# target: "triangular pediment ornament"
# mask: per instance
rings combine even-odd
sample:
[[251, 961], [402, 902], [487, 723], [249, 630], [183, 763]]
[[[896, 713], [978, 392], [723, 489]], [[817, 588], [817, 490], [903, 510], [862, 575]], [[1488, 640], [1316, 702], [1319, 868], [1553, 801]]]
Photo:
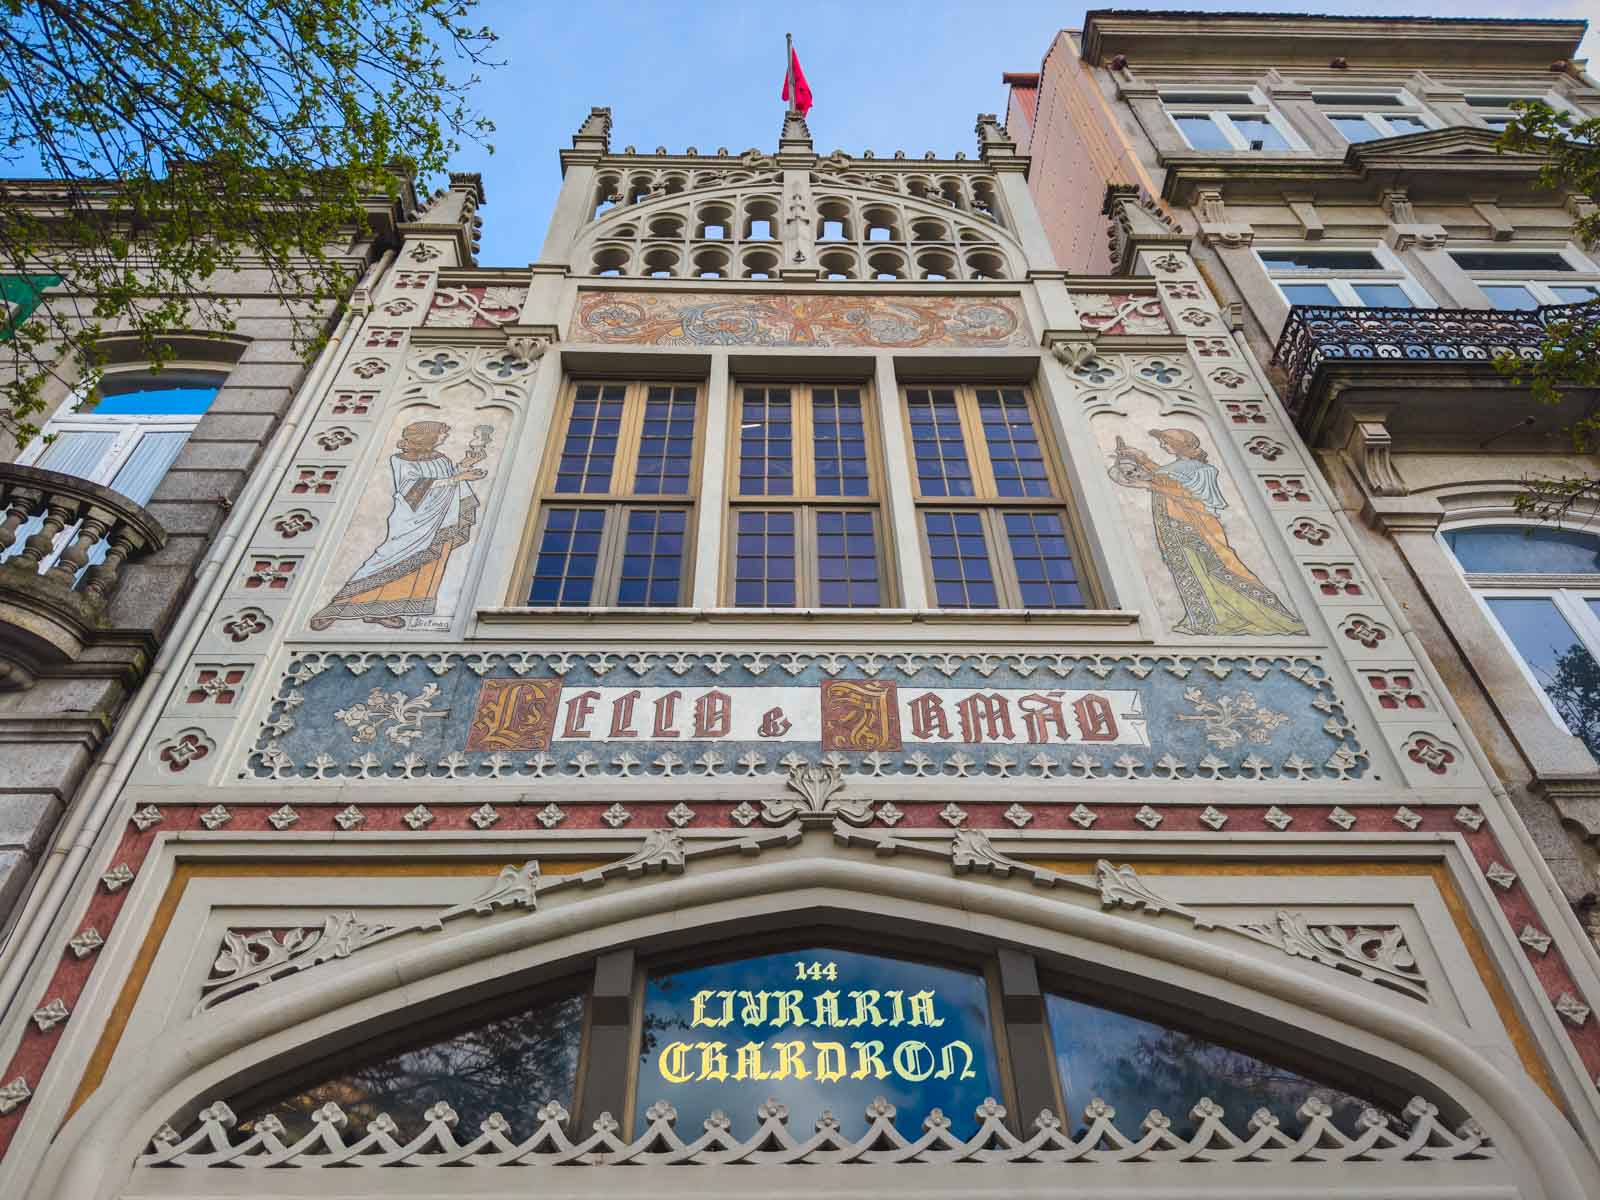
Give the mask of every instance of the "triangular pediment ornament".
[[1498, 134], [1490, 130], [1462, 127], [1450, 127], [1351, 144], [1346, 154], [1346, 161], [1354, 166], [1365, 167], [1402, 160], [1426, 159], [1430, 161], [1464, 159], [1476, 163], [1486, 156], [1493, 156], [1500, 166], [1537, 166], [1544, 161], [1541, 156], [1501, 152], [1497, 150]]

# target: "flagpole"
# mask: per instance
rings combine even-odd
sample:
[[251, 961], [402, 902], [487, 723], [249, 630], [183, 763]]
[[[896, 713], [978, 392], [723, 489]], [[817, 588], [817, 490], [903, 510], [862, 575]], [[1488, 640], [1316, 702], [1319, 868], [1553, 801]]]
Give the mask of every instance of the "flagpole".
[[785, 87], [788, 97], [788, 112], [794, 112], [796, 107], [796, 95], [795, 86], [792, 74], [793, 64], [792, 33], [786, 33], [786, 54]]

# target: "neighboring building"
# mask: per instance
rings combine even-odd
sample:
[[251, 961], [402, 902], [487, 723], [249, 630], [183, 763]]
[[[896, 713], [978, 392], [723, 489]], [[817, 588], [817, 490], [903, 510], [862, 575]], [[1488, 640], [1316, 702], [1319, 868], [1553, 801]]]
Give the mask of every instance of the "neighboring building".
[[1595, 393], [1575, 391], [1559, 409], [1540, 406], [1488, 361], [1502, 349], [1524, 356], [1538, 346], [1545, 321], [1600, 297], [1600, 251], [1573, 242], [1573, 220], [1594, 210], [1595, 198], [1538, 187], [1539, 158], [1496, 152], [1495, 143], [1517, 100], [1539, 99], [1579, 117], [1600, 113], [1600, 90], [1573, 60], [1586, 27], [1582, 21], [1340, 18], [1277, 14], [1227, 15], [1099, 10], [1055, 40], [1038, 75], [1012, 75], [1008, 126], [1036, 163], [1030, 180], [1055, 252], [1073, 270], [1104, 270], [1110, 262], [1086, 215], [1087, 194], [1109, 182], [1140, 188], [1197, 239], [1196, 260], [1272, 376], [1398, 610], [1394, 624], [1360, 635], [1425, 647], [1568, 896], [1600, 933], [1596, 841], [1600, 832], [1600, 528], [1581, 506], [1559, 530], [1516, 513], [1514, 500], [1528, 477], [1593, 475], [1598, 461], [1574, 454], [1565, 427], [1595, 407]]
[[539, 259], [526, 269], [472, 266], [461, 227], [409, 225], [347, 335], [312, 368], [215, 576], [189, 599], [195, 638], [140, 698], [150, 706], [64, 889], [31, 900], [0, 996], [0, 1194], [21, 1197], [738, 1194], [806, 1189], [928, 1196], [1107, 1194], [1580, 1197], [1599, 1193], [1600, 976], [1581, 930], [1426, 664], [1417, 660], [1244, 342], [1231, 333], [1181, 234], [1129, 193], [1113, 196], [1116, 277], [1060, 269], [1027, 189], [1028, 161], [987, 115], [972, 159], [820, 154], [792, 112], [774, 154], [613, 151], [608, 110], [594, 110], [562, 155], [563, 184]]
[[[117, 736], [139, 682], [188, 652], [177, 647], [192, 631], [178, 623], [178, 612], [193, 586], [205, 586], [220, 564], [211, 552], [234, 504], [243, 503], [251, 475], [307, 370], [284, 305], [296, 304], [311, 331], [335, 318], [336, 303], [282, 294], [267, 269], [245, 269], [227, 281], [237, 327], [225, 335], [179, 329], [166, 338], [173, 355], [154, 373], [136, 335], [107, 332], [100, 344], [105, 366], [97, 386], [77, 382], [70, 364], [48, 382], [42, 435], [20, 449], [6, 437], [0, 465], [0, 932], [9, 932], [13, 915], [64, 812], [76, 810], [70, 833], [82, 827], [96, 795], [126, 749], [136, 718]], [[415, 201], [404, 197], [366, 203], [370, 228], [352, 234], [338, 260], [356, 282], [396, 240], [396, 224], [415, 212]], [[20, 320], [48, 305], [70, 310], [90, 298], [72, 294], [59, 275], [0, 278], [6, 316]], [[37, 216], [49, 221], [60, 199], [59, 182], [6, 181], [12, 195], [37, 196]]]

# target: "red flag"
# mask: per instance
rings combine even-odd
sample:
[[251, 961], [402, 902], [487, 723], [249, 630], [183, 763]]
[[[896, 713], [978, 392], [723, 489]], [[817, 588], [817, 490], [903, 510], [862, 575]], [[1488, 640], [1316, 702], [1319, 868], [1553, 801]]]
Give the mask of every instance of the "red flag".
[[803, 116], [807, 114], [813, 103], [813, 96], [798, 59], [797, 53], [791, 48], [790, 53], [790, 71], [786, 76], [780, 98], [786, 101], [791, 100], [791, 82], [793, 89], [793, 104]]

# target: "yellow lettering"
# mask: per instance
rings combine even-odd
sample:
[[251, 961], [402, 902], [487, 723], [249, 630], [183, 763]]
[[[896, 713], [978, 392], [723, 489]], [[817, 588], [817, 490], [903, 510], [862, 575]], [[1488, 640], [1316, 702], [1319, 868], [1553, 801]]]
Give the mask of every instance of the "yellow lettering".
[[888, 1077], [889, 1071], [881, 1058], [884, 1048], [884, 1043], [878, 1040], [852, 1042], [850, 1047], [858, 1052], [858, 1068], [851, 1074], [851, 1078], [858, 1079], [866, 1078], [870, 1074], [873, 1079], [880, 1080]]
[[804, 993], [797, 989], [772, 993], [776, 1004], [776, 1010], [771, 1023], [775, 1028], [785, 1028], [791, 1025], [803, 1026], [808, 1023], [802, 1008]]
[[954, 1054], [959, 1050], [965, 1057], [964, 1064], [957, 1078], [961, 1080], [976, 1078], [976, 1073], [972, 1068], [974, 1053], [970, 1045], [964, 1041], [957, 1040], [946, 1044], [941, 1050], [941, 1066], [935, 1077], [942, 1080], [950, 1077], [954, 1071]]
[[877, 1007], [881, 992], [873, 989], [860, 990], [849, 993], [855, 1003], [855, 1016], [849, 1023], [852, 1027], [867, 1024], [877, 1028], [885, 1023]]
[[814, 1024], [820, 1027], [838, 1027], [841, 1023], [839, 1009], [839, 993], [835, 990], [829, 990], [818, 993], [814, 998], [815, 1013]]
[[698, 1080], [726, 1081], [728, 1074], [727, 1062], [724, 1050], [725, 1042], [696, 1042], [696, 1046], [701, 1052], [700, 1068]]
[[766, 1080], [770, 1075], [762, 1066], [761, 1052], [764, 1042], [747, 1042], [737, 1048], [737, 1061], [733, 1079], [738, 1080]]
[[914, 1025], [924, 1025], [934, 1027], [942, 1026], [944, 1019], [936, 1017], [934, 1006], [934, 991], [924, 990], [912, 994], [910, 998], [911, 1018], [910, 1023]]
[[838, 1042], [816, 1042], [814, 1046], [816, 1053], [816, 1078], [821, 1082], [833, 1082], [844, 1078], [846, 1073], [846, 1050], [843, 1044]]
[[663, 1079], [670, 1083], [677, 1084], [689, 1082], [692, 1076], [686, 1068], [686, 1058], [691, 1046], [684, 1042], [673, 1042], [663, 1048], [658, 1061], [658, 1070]]
[[[727, 1025], [732, 1019], [732, 1005], [733, 993], [728, 991], [716, 991], [708, 989], [696, 993], [692, 999], [692, 1009], [691, 1026], [721, 1027]], [[709, 1015], [707, 1011], [708, 1004], [712, 997], [722, 998], [722, 1014], [720, 1018]]]
[[905, 1021], [904, 1000], [904, 992], [899, 990], [891, 990], [884, 994], [892, 1003], [892, 1014], [888, 1024], [892, 1027], [898, 1026]]
[[906, 1041], [897, 1046], [894, 1052], [893, 1060], [896, 1073], [902, 1078], [910, 1082], [920, 1082], [930, 1077], [934, 1071], [934, 1055], [925, 1043], [918, 1041]]
[[809, 1074], [803, 1059], [807, 1043], [798, 1040], [783, 1042], [774, 1042], [774, 1049], [779, 1057], [777, 1069], [769, 1077], [776, 1080], [809, 1078]]
[[745, 1025], [758, 1027], [767, 1023], [767, 1009], [770, 993], [765, 991], [757, 992], [742, 991], [738, 993], [742, 1000], [741, 1022]]

